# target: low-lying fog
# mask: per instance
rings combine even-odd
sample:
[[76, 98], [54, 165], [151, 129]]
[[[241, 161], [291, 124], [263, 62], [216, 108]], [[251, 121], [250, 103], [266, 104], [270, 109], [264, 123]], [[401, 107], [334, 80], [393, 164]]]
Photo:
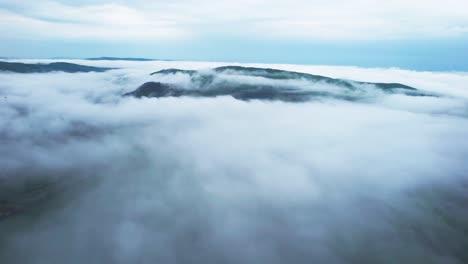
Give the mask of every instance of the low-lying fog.
[[169, 68], [201, 70], [231, 64], [194, 62], [157, 62], [87, 61], [73, 60], [79, 64], [121, 68], [102, 73], [54, 73], [28, 74], [0, 73], [0, 263], [309, 263], [468, 263], [468, 73], [415, 72], [397, 69], [366, 69], [350, 67], [283, 65], [248, 65], [311, 73], [330, 77], [372, 82], [396, 82], [441, 95], [436, 97], [375, 94], [372, 101], [356, 103], [330, 99], [301, 103], [256, 100], [240, 101], [228, 96], [212, 98], [135, 98], [121, 96], [148, 81], [184, 82], [186, 75], [150, 76], [151, 72]]

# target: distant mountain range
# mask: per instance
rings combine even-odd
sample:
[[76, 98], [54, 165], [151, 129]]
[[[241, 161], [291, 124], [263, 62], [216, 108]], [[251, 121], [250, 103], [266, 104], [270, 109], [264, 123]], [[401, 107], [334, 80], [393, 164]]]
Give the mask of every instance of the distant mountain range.
[[161, 61], [156, 59], [142, 58], [128, 58], [110, 57], [99, 57], [97, 58], [87, 58], [86, 60], [98, 61], [100, 60], [117, 61]]
[[291, 102], [299, 102], [322, 98], [331, 98], [350, 101], [365, 100], [376, 93], [393, 94], [402, 94], [410, 96], [434, 96], [401, 83], [382, 83], [362, 82], [340, 79], [336, 79], [319, 75], [265, 68], [260, 68], [233, 66], [225, 66], [202, 72], [193, 70], [167, 69], [152, 73], [153, 76], [188, 75], [191, 81], [189, 88], [172, 83], [150, 82], [145, 83], [135, 90], [124, 95], [138, 97], [178, 97], [182, 96], [201, 97], [230, 96], [240, 100], [249, 100], [253, 99], [266, 100], [275, 100]]
[[57, 71], [70, 73], [87, 72], [101, 72], [108, 71], [114, 68], [109, 68], [88, 66], [70, 63], [61, 62], [57, 62], [46, 64], [39, 63], [35, 64], [22, 63], [14, 62], [8, 62], [0, 61], [0, 71], [3, 71], [19, 73], [42, 73], [53, 72]]

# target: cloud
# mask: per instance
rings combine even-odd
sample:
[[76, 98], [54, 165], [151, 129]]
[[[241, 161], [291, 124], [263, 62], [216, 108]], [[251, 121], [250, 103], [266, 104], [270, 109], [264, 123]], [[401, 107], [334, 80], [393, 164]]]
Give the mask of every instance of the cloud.
[[19, 38], [25, 38], [52, 39], [56, 40], [65, 39], [76, 39], [109, 41], [160, 40], [171, 40], [184, 38], [190, 35], [190, 33], [177, 25], [177, 21], [168, 17], [164, 14], [158, 13], [149, 14], [131, 7], [115, 4], [104, 4], [77, 6], [66, 5], [61, 3], [48, 1], [39, 3], [23, 3], [16, 6], [21, 11], [16, 11], [5, 9], [1, 11], [1, 15], [2, 33]]
[[19, 3], [3, 0], [0, 5], [4, 7], [2, 13], [1, 27], [5, 33], [15, 33], [26, 38], [37, 37], [49, 39], [94, 39], [111, 41], [120, 40], [168, 40], [188, 38], [204, 38], [208, 36], [238, 36], [243, 39], [300, 40], [385, 40], [457, 37], [466, 36], [468, 29], [468, 10], [465, 0], [438, 1], [391, 1], [377, 5], [371, 0], [349, 1], [326, 1], [318, 0], [312, 1], [296, 0], [287, 2], [258, 0], [250, 1], [215, 1], [209, 0], [195, 1], [191, 0], [165, 1], [121, 1], [117, 3], [102, 1], [81, 1], [72, 3], [68, 1], [24, 1]]
[[[165, 263], [206, 262], [257, 263], [312, 262], [341, 263], [383, 262], [389, 260], [428, 262], [443, 260], [462, 263], [467, 254], [459, 250], [467, 243], [462, 231], [467, 217], [465, 211], [468, 144], [465, 139], [468, 128], [466, 100], [462, 91], [468, 77], [465, 73], [447, 73], [415, 72], [392, 69], [370, 69], [289, 65], [275, 65], [270, 67], [361, 79], [365, 81], [398, 81], [443, 94], [441, 98], [415, 98], [402, 95], [381, 97], [369, 103], [352, 103], [333, 100], [295, 104], [282, 102], [240, 101], [230, 97], [135, 99], [121, 95], [154, 78], [149, 73], [165, 68], [207, 69], [223, 63], [185, 62], [110, 62], [88, 61], [90, 65], [123, 68], [103, 73], [0, 74], [0, 136], [0, 162], [2, 187], [11, 185], [38, 190], [49, 190], [49, 196], [38, 196], [34, 191], [23, 193], [14, 200], [21, 213], [0, 221], [0, 263], [35, 263], [53, 260], [65, 263], [143, 263], [159, 261]], [[185, 78], [174, 77], [173, 82], [184, 82]]]

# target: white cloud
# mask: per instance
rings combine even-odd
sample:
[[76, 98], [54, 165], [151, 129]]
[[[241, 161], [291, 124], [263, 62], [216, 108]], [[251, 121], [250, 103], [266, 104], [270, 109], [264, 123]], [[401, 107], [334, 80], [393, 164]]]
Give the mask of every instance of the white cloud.
[[[466, 220], [466, 190], [461, 183], [466, 183], [468, 144], [465, 134], [468, 130], [466, 85], [468, 77], [467, 73], [447, 73], [417, 72], [392, 69], [372, 69], [291, 65], [255, 65], [370, 81], [401, 82], [446, 95], [440, 98], [425, 98], [379, 95], [380, 99], [366, 104], [350, 103], [328, 100], [296, 104], [258, 101], [244, 102], [228, 97], [195, 99], [185, 98], [138, 99], [119, 96], [150, 80], [162, 80], [148, 73], [165, 68], [207, 69], [224, 63], [184, 62], [116, 62], [75, 60], [79, 63], [123, 68], [103, 73], [0, 74], [0, 173], [0, 180], [22, 178], [30, 179], [54, 178], [61, 196], [53, 196], [55, 202], [39, 206], [40, 217], [29, 216], [27, 211], [22, 215], [0, 221], [1, 241], [5, 242], [0, 259], [1, 263], [35, 263], [53, 260], [62, 263], [155, 263], [208, 262], [225, 263], [284, 263], [292, 260], [296, 263], [353, 263], [354, 257], [359, 256], [357, 261], [397, 259], [402, 262], [456, 261], [466, 240], [461, 228], [446, 219]], [[170, 81], [187, 82], [177, 76]]]
[[3, 6], [15, 11], [3, 11], [1, 25], [3, 31], [14, 32], [28, 36], [64, 38], [121, 39], [129, 38], [142, 39], [164, 39], [211, 35], [235, 35], [250, 38], [295, 39], [321, 40], [325, 39], [366, 40], [454, 37], [466, 35], [468, 31], [468, 4], [463, 0], [435, 1], [389, 1], [377, 3], [370, 0], [348, 1], [327, 1], [317, 0], [313, 1], [295, 0], [286, 2], [261, 0], [245, 1], [182, 0], [174, 1], [123, 1], [118, 4], [102, 1], [88, 1], [71, 4], [55, 1], [34, 1], [17, 3], [2, 0]]
[[89, 5], [76, 7], [52, 2], [42, 2], [29, 5], [20, 5], [19, 12], [15, 12], [7, 10], [0, 11], [0, 21], [2, 34], [17, 38], [73, 39], [104, 40], [110, 41], [117, 40], [123, 41], [146, 40], [156, 40], [160, 39], [167, 40], [184, 38], [191, 35], [191, 33], [178, 26], [176, 21], [167, 17], [160, 13], [149, 14], [143, 11], [122, 5], [112, 4]]

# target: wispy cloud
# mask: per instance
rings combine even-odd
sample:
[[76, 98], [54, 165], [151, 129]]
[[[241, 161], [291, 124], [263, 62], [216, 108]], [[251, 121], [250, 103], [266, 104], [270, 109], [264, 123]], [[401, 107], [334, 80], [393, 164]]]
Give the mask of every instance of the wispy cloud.
[[0, 4], [3, 10], [0, 23], [3, 33], [14, 33], [15, 36], [49, 38], [87, 38], [108, 40], [123, 39], [151, 39], [160, 40], [222, 34], [238, 35], [248, 38], [299, 39], [312, 40], [316, 39], [367, 40], [454, 37], [468, 34], [468, 4], [462, 0], [434, 1], [405, 1], [401, 0], [379, 3], [369, 0], [351, 1], [293, 0], [288, 2], [259, 0], [245, 1], [182, 0], [172, 1], [122, 1], [117, 4], [104, 1], [79, 1], [72, 4], [61, 1], [49, 1], [45, 2], [25, 1], [18, 3], [2, 0]]
[[123, 40], [174, 39], [182, 38], [190, 35], [191, 33], [178, 26], [176, 20], [158, 13], [150, 13], [127, 6], [114, 4], [105, 4], [74, 6], [67, 5], [56, 2], [47, 2], [38, 4], [24, 5], [15, 5], [16, 9], [0, 10], [0, 24], [2, 33], [19, 38], [40, 38], [63, 39], [72, 39], [115, 40]]

